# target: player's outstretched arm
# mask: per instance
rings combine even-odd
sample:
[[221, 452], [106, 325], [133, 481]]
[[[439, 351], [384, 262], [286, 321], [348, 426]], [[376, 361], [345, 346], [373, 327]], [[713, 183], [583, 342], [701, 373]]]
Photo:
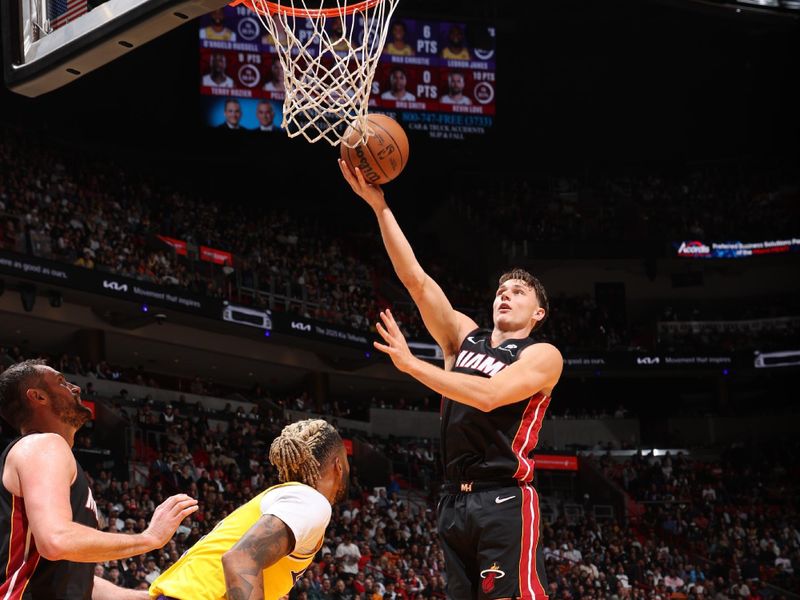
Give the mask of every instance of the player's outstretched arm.
[[165, 545], [185, 517], [197, 510], [197, 501], [183, 494], [172, 496], [158, 507], [147, 530], [139, 534], [107, 533], [73, 522], [70, 501], [70, 488], [76, 476], [76, 464], [69, 445], [59, 434], [46, 433], [27, 436], [13, 447], [7, 458], [8, 482], [4, 475], [4, 483], [11, 492], [24, 498], [26, 512], [37, 550], [46, 559], [90, 563], [125, 558], [147, 552]]
[[366, 201], [376, 214], [385, 247], [397, 275], [412, 297], [420, 312], [427, 329], [442, 349], [446, 356], [452, 356], [456, 354], [464, 337], [478, 326], [471, 318], [455, 310], [440, 287], [423, 269], [416, 257], [411, 246], [388, 206], [381, 188], [366, 181], [360, 169], [356, 168], [354, 174], [345, 162], [339, 159], [339, 166], [345, 179], [356, 194]]
[[294, 534], [282, 520], [272, 515], [263, 515], [240, 539], [234, 546], [223, 555], [222, 562], [226, 585], [227, 600], [264, 600], [264, 589], [262, 571], [290, 553], [295, 545]]
[[468, 405], [485, 412], [523, 400], [541, 392], [549, 395], [559, 379], [563, 368], [563, 359], [560, 353], [554, 346], [545, 343], [535, 344], [525, 349], [516, 362], [504, 368], [490, 378], [447, 371], [415, 357], [410, 351], [403, 335], [389, 311], [382, 311], [381, 316], [382, 323], [377, 324], [378, 331], [385, 343], [374, 342], [374, 347], [388, 355], [399, 370], [407, 373], [431, 389], [455, 401]]
[[146, 590], [136, 590], [118, 587], [109, 581], [95, 576], [92, 594], [92, 600], [149, 600], [149, 592]]

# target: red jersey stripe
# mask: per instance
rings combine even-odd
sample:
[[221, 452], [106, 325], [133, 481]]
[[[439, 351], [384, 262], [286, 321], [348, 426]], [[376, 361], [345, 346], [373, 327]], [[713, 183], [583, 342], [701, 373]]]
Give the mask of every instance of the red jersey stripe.
[[13, 495], [12, 504], [12, 512], [8, 559], [6, 569], [6, 579], [0, 587], [0, 597], [4, 600], [20, 600], [38, 564], [40, 556], [36, 549], [25, 511], [23, 499]]
[[529, 399], [518, 429], [512, 442], [512, 450], [517, 458], [518, 466], [513, 478], [526, 482], [532, 481], [534, 470], [534, 461], [529, 456], [530, 452], [534, 449], [538, 440], [538, 436], [542, 421], [549, 401], [548, 397], [542, 394], [537, 394]]
[[532, 486], [521, 483], [522, 501], [521, 508], [522, 526], [519, 573], [520, 600], [547, 600], [546, 592], [541, 584], [540, 576], [537, 570], [537, 551], [539, 540], [539, 530], [540, 524], [538, 495]]

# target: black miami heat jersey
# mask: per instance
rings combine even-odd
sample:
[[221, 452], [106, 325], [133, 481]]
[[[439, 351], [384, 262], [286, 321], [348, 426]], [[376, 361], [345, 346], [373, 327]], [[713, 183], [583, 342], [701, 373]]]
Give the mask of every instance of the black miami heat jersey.
[[[443, 397], [441, 412], [441, 439], [445, 478], [452, 482], [517, 480], [523, 482], [533, 481], [534, 461], [531, 454], [537, 443], [540, 429], [550, 398], [539, 393], [529, 398], [485, 412]], [[505, 340], [496, 348], [491, 347], [491, 330], [478, 329], [470, 333], [462, 343], [453, 368], [455, 372], [491, 378], [516, 361], [524, 349], [537, 341], [531, 338]]]
[[[40, 556], [28, 522], [24, 499], [13, 495], [0, 483], [0, 559], [3, 569], [0, 575], [0, 597], [16, 600], [91, 600], [95, 563], [78, 563], [67, 561], [50, 561]], [[70, 499], [73, 521], [96, 529], [98, 524], [95, 504], [89, 486], [88, 479], [76, 460], [77, 476], [70, 489]], [[22, 438], [16, 438], [5, 450], [0, 457], [0, 474], [4, 469], [6, 459], [10, 449]]]

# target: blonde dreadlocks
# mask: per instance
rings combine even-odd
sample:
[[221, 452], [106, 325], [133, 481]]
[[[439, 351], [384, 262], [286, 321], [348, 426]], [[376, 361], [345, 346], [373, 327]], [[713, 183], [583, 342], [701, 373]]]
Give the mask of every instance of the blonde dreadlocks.
[[342, 441], [337, 431], [325, 421], [320, 419], [307, 419], [290, 424], [284, 427], [281, 433], [271, 444], [269, 456], [270, 461], [278, 470], [280, 482], [297, 481], [315, 488], [320, 478], [320, 468], [332, 452]]

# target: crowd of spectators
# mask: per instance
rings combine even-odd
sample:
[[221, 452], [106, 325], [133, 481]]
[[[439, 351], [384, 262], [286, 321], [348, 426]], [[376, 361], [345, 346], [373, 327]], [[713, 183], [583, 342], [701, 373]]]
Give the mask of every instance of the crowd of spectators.
[[[228, 385], [204, 375], [196, 375], [192, 377], [179, 377], [146, 370], [141, 364], [136, 366], [119, 364], [103, 360], [93, 362], [73, 353], [48, 353], [12, 344], [3, 344], [0, 339], [0, 370], [27, 358], [44, 359], [57, 370], [67, 375], [79, 375], [88, 379], [83, 391], [84, 398], [91, 399], [97, 397], [96, 383], [102, 381], [139, 386], [145, 389], [121, 386], [115, 397], [121, 401], [150, 406], [155, 390], [166, 390], [178, 392], [181, 399], [185, 400], [185, 394], [252, 403], [254, 408], [265, 406], [275, 410], [304, 412], [360, 421], [369, 421], [371, 408], [376, 408], [430, 412], [439, 410], [439, 399], [431, 394], [418, 397], [401, 397], [395, 400], [375, 396], [362, 398], [351, 396], [345, 399], [332, 395], [317, 403], [304, 388], [291, 391], [277, 392], [257, 382], [248, 385]], [[241, 411], [228, 402], [223, 412], [224, 416], [231, 418]], [[149, 418], [156, 419], [155, 413]]]
[[[416, 308], [395, 293], [387, 297], [381, 282], [393, 276], [375, 231], [361, 236], [343, 223], [333, 223], [308, 211], [233, 202], [221, 203], [134, 169], [114, 167], [100, 158], [76, 158], [65, 147], [28, 141], [18, 130], [0, 129], [0, 247], [169, 286], [178, 286], [192, 293], [294, 313], [362, 331], [373, 331], [380, 310], [390, 304], [404, 332], [415, 339], [428, 337]], [[727, 177], [725, 167], [662, 177], [628, 175], [618, 178], [502, 178], [491, 183], [468, 181], [469, 187], [454, 194], [453, 209], [465, 214], [475, 227], [507, 242], [525, 236], [542, 241], [637, 239], [650, 233], [639, 221], [646, 218], [660, 236], [734, 235], [744, 227], [755, 236], [760, 226], [774, 225], [773, 238], [785, 229], [797, 233], [796, 211], [789, 211], [798, 189], [787, 174], [768, 171], [747, 179]], [[633, 328], [588, 296], [551, 298], [552, 316], [541, 333], [567, 351], [651, 348], [657, 343], [676, 346], [675, 336], [656, 336], [654, 320]], [[468, 313], [482, 326], [490, 324], [491, 286], [437, 264], [435, 257], [422, 257], [458, 309]], [[221, 264], [200, 260], [203, 245], [231, 255]], [[186, 243], [180, 254], [167, 242], [168, 238]]]
[[[138, 386], [137, 388], [121, 386], [115, 398], [128, 402], [149, 405], [156, 390], [176, 391], [185, 402], [185, 394], [251, 403], [257, 408], [261, 405], [280, 411], [297, 411], [359, 421], [370, 421], [370, 409], [389, 409], [419, 412], [438, 412], [440, 408], [440, 396], [432, 393], [415, 397], [401, 397], [393, 399], [382, 396], [340, 398], [334, 395], [318, 402], [304, 389], [279, 393], [257, 382], [247, 386], [228, 385], [205, 376], [179, 377], [148, 371], [141, 365], [136, 366], [124, 365], [102, 360], [95, 363], [73, 353], [52, 354], [10, 344], [0, 345], [0, 370], [22, 360], [33, 357], [43, 359], [65, 375], [79, 375], [88, 379], [83, 391], [84, 397], [91, 399], [97, 396], [96, 382], [107, 381]], [[623, 403], [603, 403], [602, 398], [591, 398], [591, 406], [583, 406], [576, 400], [567, 405], [558, 404], [550, 407], [546, 419], [623, 419], [633, 415]], [[224, 413], [231, 417], [239, 411], [228, 401]], [[399, 446], [398, 452], [402, 453], [407, 449]]]
[[796, 440], [774, 440], [770, 442], [739, 444], [727, 448], [718, 460], [693, 459], [683, 455], [658, 457], [638, 455], [621, 461], [604, 456], [598, 463], [605, 473], [620, 484], [632, 498], [644, 508], [641, 514], [641, 530], [665, 539], [706, 560], [702, 566], [709, 581], [724, 579], [739, 583], [739, 595], [746, 596], [741, 590], [757, 587], [765, 582], [796, 590], [800, 584], [795, 568], [800, 562], [800, 513], [798, 479], [798, 455], [800, 448]]
[[[21, 134], [3, 129], [0, 138], [0, 247], [165, 285], [179, 286], [195, 293], [262, 305], [269, 303], [262, 291], [284, 299], [279, 306], [328, 322], [367, 330], [385, 304], [374, 285], [374, 268], [359, 254], [357, 242], [304, 212], [234, 203], [223, 204], [174, 189], [165, 182], [96, 160], [71, 158], [66, 150], [26, 143]], [[232, 254], [232, 264], [219, 265], [195, 260], [202, 245]], [[186, 256], [179, 255], [160, 236], [186, 242]]]
[[738, 302], [733, 306], [718, 302], [708, 306], [703, 306], [696, 303], [691, 306], [666, 306], [658, 317], [657, 340], [660, 346], [671, 350], [702, 349], [722, 349], [733, 352], [746, 346], [748, 341], [759, 339], [759, 350], [763, 351], [790, 347], [800, 334], [800, 296], [788, 294], [773, 296], [768, 303], [757, 300]]
[[[276, 472], [265, 459], [269, 445], [287, 422], [280, 411], [220, 412], [198, 410], [196, 406], [183, 404], [128, 406], [117, 403], [117, 409], [133, 423], [159, 433], [157, 440], [137, 449], [137, 455], [146, 467], [140, 478], [129, 481], [106, 470], [89, 472], [101, 518], [101, 527], [107, 531], [141, 531], [159, 500], [181, 490], [198, 499], [201, 508], [181, 526], [172, 541], [160, 551], [122, 561], [110, 561], [97, 567], [97, 573], [124, 586], [144, 588], [217, 522], [257, 492], [277, 482]], [[346, 502], [334, 508], [331, 524], [316, 559], [289, 597], [329, 599], [382, 598], [444, 598], [443, 556], [435, 541], [435, 516], [421, 490], [416, 501], [399, 499], [401, 477], [387, 477], [386, 485], [368, 489], [360, 483], [358, 468], [351, 469], [350, 496]], [[407, 456], [398, 456], [399, 462], [433, 469], [434, 455], [401, 441], [377, 440], [385, 451], [402, 447]], [[89, 434], [84, 429], [77, 437], [81, 447], [90, 447]], [[211, 424], [221, 421], [228, 423], [224, 429]]]
[[4, 368], [31, 356], [44, 359], [56, 369], [65, 374], [80, 375], [89, 379], [88, 388], [83, 392], [91, 396], [95, 394], [93, 381], [109, 381], [145, 387], [154, 390], [163, 389], [192, 394], [222, 398], [243, 399], [250, 399], [250, 391], [246, 388], [225, 385], [206, 376], [180, 377], [148, 371], [141, 365], [135, 366], [118, 364], [107, 360], [91, 361], [73, 353], [63, 353], [55, 355], [10, 344], [0, 346], [0, 368]]
[[[657, 459], [641, 457], [620, 464], [602, 457], [601, 467], [645, 507], [639, 520], [626, 525], [618, 519], [599, 521], [587, 516], [566, 519], [563, 510], [543, 526], [543, 543], [550, 595], [561, 599], [736, 600], [763, 598], [767, 581], [791, 590], [797, 583], [793, 569], [799, 559], [800, 537], [797, 516], [797, 444], [780, 447], [733, 448], [717, 461], [704, 462], [680, 456]], [[136, 429], [152, 434], [138, 437], [132, 464], [126, 464], [122, 456], [84, 462], [102, 435], [89, 424], [76, 435], [76, 453], [89, 474], [100, 516], [100, 527], [106, 531], [141, 532], [160, 501], [175, 492], [186, 492], [199, 500], [200, 509], [185, 522], [164, 549], [128, 559], [97, 564], [96, 574], [124, 586], [143, 589], [221, 519], [260, 490], [276, 482], [276, 472], [265, 459], [269, 444], [287, 422], [282, 407], [256, 401], [251, 408], [209, 410], [180, 400], [169, 404], [94, 397]], [[368, 437], [340, 428], [345, 437], [356, 437], [390, 460], [385, 485], [365, 485], [356, 464], [352, 470], [348, 501], [336, 507], [320, 553], [289, 595], [289, 600], [425, 600], [445, 597], [447, 575], [436, 533], [435, 506], [437, 483], [442, 480], [437, 445], [433, 440]], [[24, 358], [11, 349], [1, 355], [15, 359]], [[625, 417], [625, 408], [619, 407], [612, 416]]]
[[[708, 525], [702, 528], [702, 547], [691, 543], [697, 539], [672, 526], [662, 511], [648, 507], [640, 523], [627, 526], [615, 518], [600, 522], [585, 516], [567, 520], [563, 514], [544, 524], [542, 535], [549, 595], [565, 600], [580, 599], [757, 599], [765, 596], [764, 584], [771, 582], [792, 589], [792, 566], [800, 539], [796, 522], [772, 514], [766, 509], [758, 513], [765, 516], [750, 526], [742, 498], [726, 498], [720, 518], [731, 517], [727, 533]], [[143, 588], [214, 524], [258, 490], [275, 481], [273, 469], [262, 460], [267, 444], [285, 423], [279, 415], [234, 418], [224, 435], [207, 425], [209, 414], [182, 414], [181, 410], [172, 408], [173, 421], [161, 421], [165, 441], [161, 449], [151, 449], [148, 481], [127, 483], [102, 472], [95, 476], [96, 495], [108, 530], [136, 531], [144, 527], [154, 502], [176, 491], [184, 491], [200, 499], [201, 509], [184, 524], [167, 547], [152, 554], [98, 566], [98, 572], [111, 579]], [[423, 490], [416, 496], [403, 494], [395, 476], [384, 489], [363, 487], [354, 469], [349, 500], [335, 509], [323, 546], [315, 560], [288, 597], [292, 599], [346, 600], [411, 599], [445, 598], [446, 575], [441, 548], [437, 543], [434, 498]], [[402, 440], [378, 440], [375, 446], [392, 458], [414, 456], [417, 462], [438, 473], [434, 450], [423, 443], [410, 445]], [[753, 571], [747, 545], [774, 553], [773, 569]], [[406, 482], [421, 486], [421, 478], [411, 476]], [[710, 468], [721, 470], [728, 466], [724, 460]]]
[[543, 325], [541, 335], [548, 340], [553, 342], [564, 352], [630, 350], [641, 346], [647, 342], [637, 336], [619, 319], [612, 318], [607, 308], [598, 306], [594, 298], [588, 295], [572, 296], [559, 295], [550, 299], [551, 313]]
[[[721, 241], [741, 240], [745, 234], [752, 241], [793, 238], [800, 229], [800, 217], [795, 209], [800, 193], [800, 183], [794, 163], [773, 161], [767, 165], [740, 164], [733, 162], [694, 165], [677, 169], [631, 169], [615, 173], [608, 170], [560, 176], [534, 176], [526, 173], [464, 174], [451, 192], [450, 209], [466, 216], [477, 231], [506, 240], [506, 244], [527, 241], [530, 245], [554, 243], [599, 243], [621, 241], [636, 245], [641, 251], [652, 243], [660, 244], [693, 239]], [[475, 199], [464, 203], [464, 198]]]

